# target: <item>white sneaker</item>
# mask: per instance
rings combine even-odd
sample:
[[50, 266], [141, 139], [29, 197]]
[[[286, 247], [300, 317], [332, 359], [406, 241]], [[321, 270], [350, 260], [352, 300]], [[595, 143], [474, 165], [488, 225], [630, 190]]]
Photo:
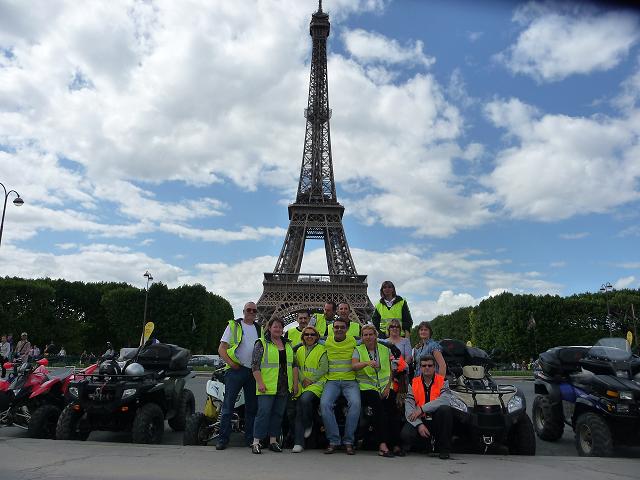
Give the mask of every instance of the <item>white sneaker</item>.
[[304, 432], [304, 437], [305, 439], [310, 437], [313, 430], [313, 426], [310, 426], [306, 428]]
[[303, 448], [301, 445], [294, 445], [294, 447], [292, 449], [292, 453], [299, 453], [303, 452], [304, 449]]

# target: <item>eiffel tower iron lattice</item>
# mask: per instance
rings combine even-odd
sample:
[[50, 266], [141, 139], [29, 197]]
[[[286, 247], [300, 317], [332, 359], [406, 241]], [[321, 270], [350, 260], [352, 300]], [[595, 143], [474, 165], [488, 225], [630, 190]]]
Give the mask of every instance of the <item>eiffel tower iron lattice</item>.
[[[300, 178], [295, 202], [288, 207], [289, 225], [285, 240], [273, 273], [264, 273], [263, 293], [257, 304], [260, 319], [267, 320], [275, 315], [289, 320], [295, 312], [304, 309], [321, 309], [326, 301], [348, 302], [362, 323], [369, 320], [374, 310], [367, 293], [367, 275], [358, 275], [349, 249], [342, 222], [344, 208], [337, 200], [333, 171], [330, 135], [330, 123], [331, 111], [329, 107], [326, 45], [330, 30], [329, 15], [322, 11], [322, 0], [317, 11], [311, 15], [310, 34], [312, 38], [312, 52], [308, 104], [305, 110], [306, 128]], [[328, 274], [300, 274], [306, 239], [324, 240]]]

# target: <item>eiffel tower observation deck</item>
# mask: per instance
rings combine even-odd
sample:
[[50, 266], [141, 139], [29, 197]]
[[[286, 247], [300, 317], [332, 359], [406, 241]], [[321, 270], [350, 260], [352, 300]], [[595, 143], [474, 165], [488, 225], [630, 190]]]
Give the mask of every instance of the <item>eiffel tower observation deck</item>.
[[[302, 163], [296, 199], [288, 208], [290, 222], [283, 246], [273, 272], [264, 274], [263, 293], [257, 304], [260, 318], [265, 321], [275, 316], [290, 320], [295, 312], [305, 309], [321, 310], [326, 301], [348, 302], [362, 323], [369, 321], [374, 309], [367, 293], [367, 276], [358, 274], [349, 249], [342, 222], [344, 207], [337, 201], [333, 170], [330, 135], [330, 123], [331, 111], [329, 107], [326, 45], [330, 30], [329, 15], [322, 11], [322, 0], [317, 11], [311, 15], [310, 34], [312, 38], [312, 52], [308, 104], [305, 110], [306, 126]], [[306, 239], [324, 240], [328, 274], [300, 273]]]

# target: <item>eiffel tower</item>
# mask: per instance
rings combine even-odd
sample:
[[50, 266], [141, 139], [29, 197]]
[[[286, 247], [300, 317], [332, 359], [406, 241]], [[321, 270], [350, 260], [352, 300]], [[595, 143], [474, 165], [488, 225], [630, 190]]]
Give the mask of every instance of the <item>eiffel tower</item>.
[[[288, 208], [290, 222], [283, 246], [273, 272], [264, 274], [263, 293], [257, 304], [260, 318], [265, 321], [275, 316], [291, 321], [295, 312], [304, 309], [321, 310], [326, 301], [348, 302], [362, 324], [369, 320], [374, 309], [367, 293], [367, 275], [358, 275], [347, 242], [342, 221], [344, 208], [337, 200], [333, 171], [330, 137], [330, 123], [331, 111], [329, 107], [326, 45], [330, 30], [329, 15], [322, 11], [322, 0], [319, 0], [319, 10], [311, 15], [310, 32], [313, 45], [309, 88], [308, 105], [304, 112], [306, 120], [306, 127], [302, 163], [296, 199]], [[308, 274], [300, 273], [306, 239], [324, 240], [328, 274]]]

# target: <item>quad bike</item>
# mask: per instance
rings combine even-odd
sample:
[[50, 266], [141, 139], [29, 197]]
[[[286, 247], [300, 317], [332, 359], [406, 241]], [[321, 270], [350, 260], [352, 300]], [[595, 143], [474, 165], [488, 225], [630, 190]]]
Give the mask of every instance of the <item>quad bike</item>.
[[[196, 413], [190, 416], [187, 420], [183, 436], [183, 445], [205, 445], [209, 442], [214, 440], [219, 436], [220, 416], [225, 392], [224, 375], [226, 369], [224, 366], [216, 369], [212, 374], [211, 379], [207, 381], [206, 388], [207, 399], [204, 413]], [[242, 389], [236, 399], [234, 410], [231, 417], [231, 426], [232, 432], [244, 432], [244, 393]]]
[[[48, 363], [47, 359], [35, 361], [30, 357], [26, 361], [6, 362], [3, 366], [8, 370], [13, 370], [13, 374], [6, 380], [0, 381], [0, 424], [7, 426], [16, 426], [27, 430], [28, 437], [37, 438], [55, 438], [55, 427], [61, 411], [65, 404], [65, 394], [69, 384], [74, 376], [74, 370], [70, 369], [52, 377], [46, 367]], [[93, 365], [84, 370], [91, 372], [98, 366]]]
[[535, 455], [536, 447], [535, 433], [531, 420], [526, 412], [526, 401], [523, 393], [513, 385], [497, 384], [487, 370], [493, 363], [488, 354], [479, 348], [468, 347], [461, 341], [447, 339], [440, 342], [443, 356], [447, 364], [448, 381], [451, 392], [450, 403], [454, 411], [454, 435], [472, 451], [486, 452], [506, 447], [510, 454], [525, 455]]
[[552, 348], [541, 354], [538, 361], [539, 368], [535, 373], [535, 396], [532, 415], [536, 432], [539, 438], [546, 441], [555, 441], [562, 437], [565, 424], [574, 430], [576, 448], [580, 456], [612, 456], [616, 445], [640, 445], [640, 357], [632, 355], [628, 342], [622, 338], [607, 338], [599, 340], [593, 347], [573, 346]]
[[162, 443], [165, 418], [174, 431], [184, 430], [186, 422], [195, 409], [195, 400], [192, 392], [185, 387], [185, 378], [192, 374], [187, 365], [190, 355], [190, 351], [174, 345], [158, 343], [152, 344], [148, 343], [138, 349], [123, 349], [119, 362], [115, 360], [107, 360], [101, 363], [98, 372], [78, 374], [68, 389], [69, 403], [62, 412], [57, 424], [56, 438], [68, 440], [86, 440], [93, 430], [115, 431], [131, 431], [133, 443]]

